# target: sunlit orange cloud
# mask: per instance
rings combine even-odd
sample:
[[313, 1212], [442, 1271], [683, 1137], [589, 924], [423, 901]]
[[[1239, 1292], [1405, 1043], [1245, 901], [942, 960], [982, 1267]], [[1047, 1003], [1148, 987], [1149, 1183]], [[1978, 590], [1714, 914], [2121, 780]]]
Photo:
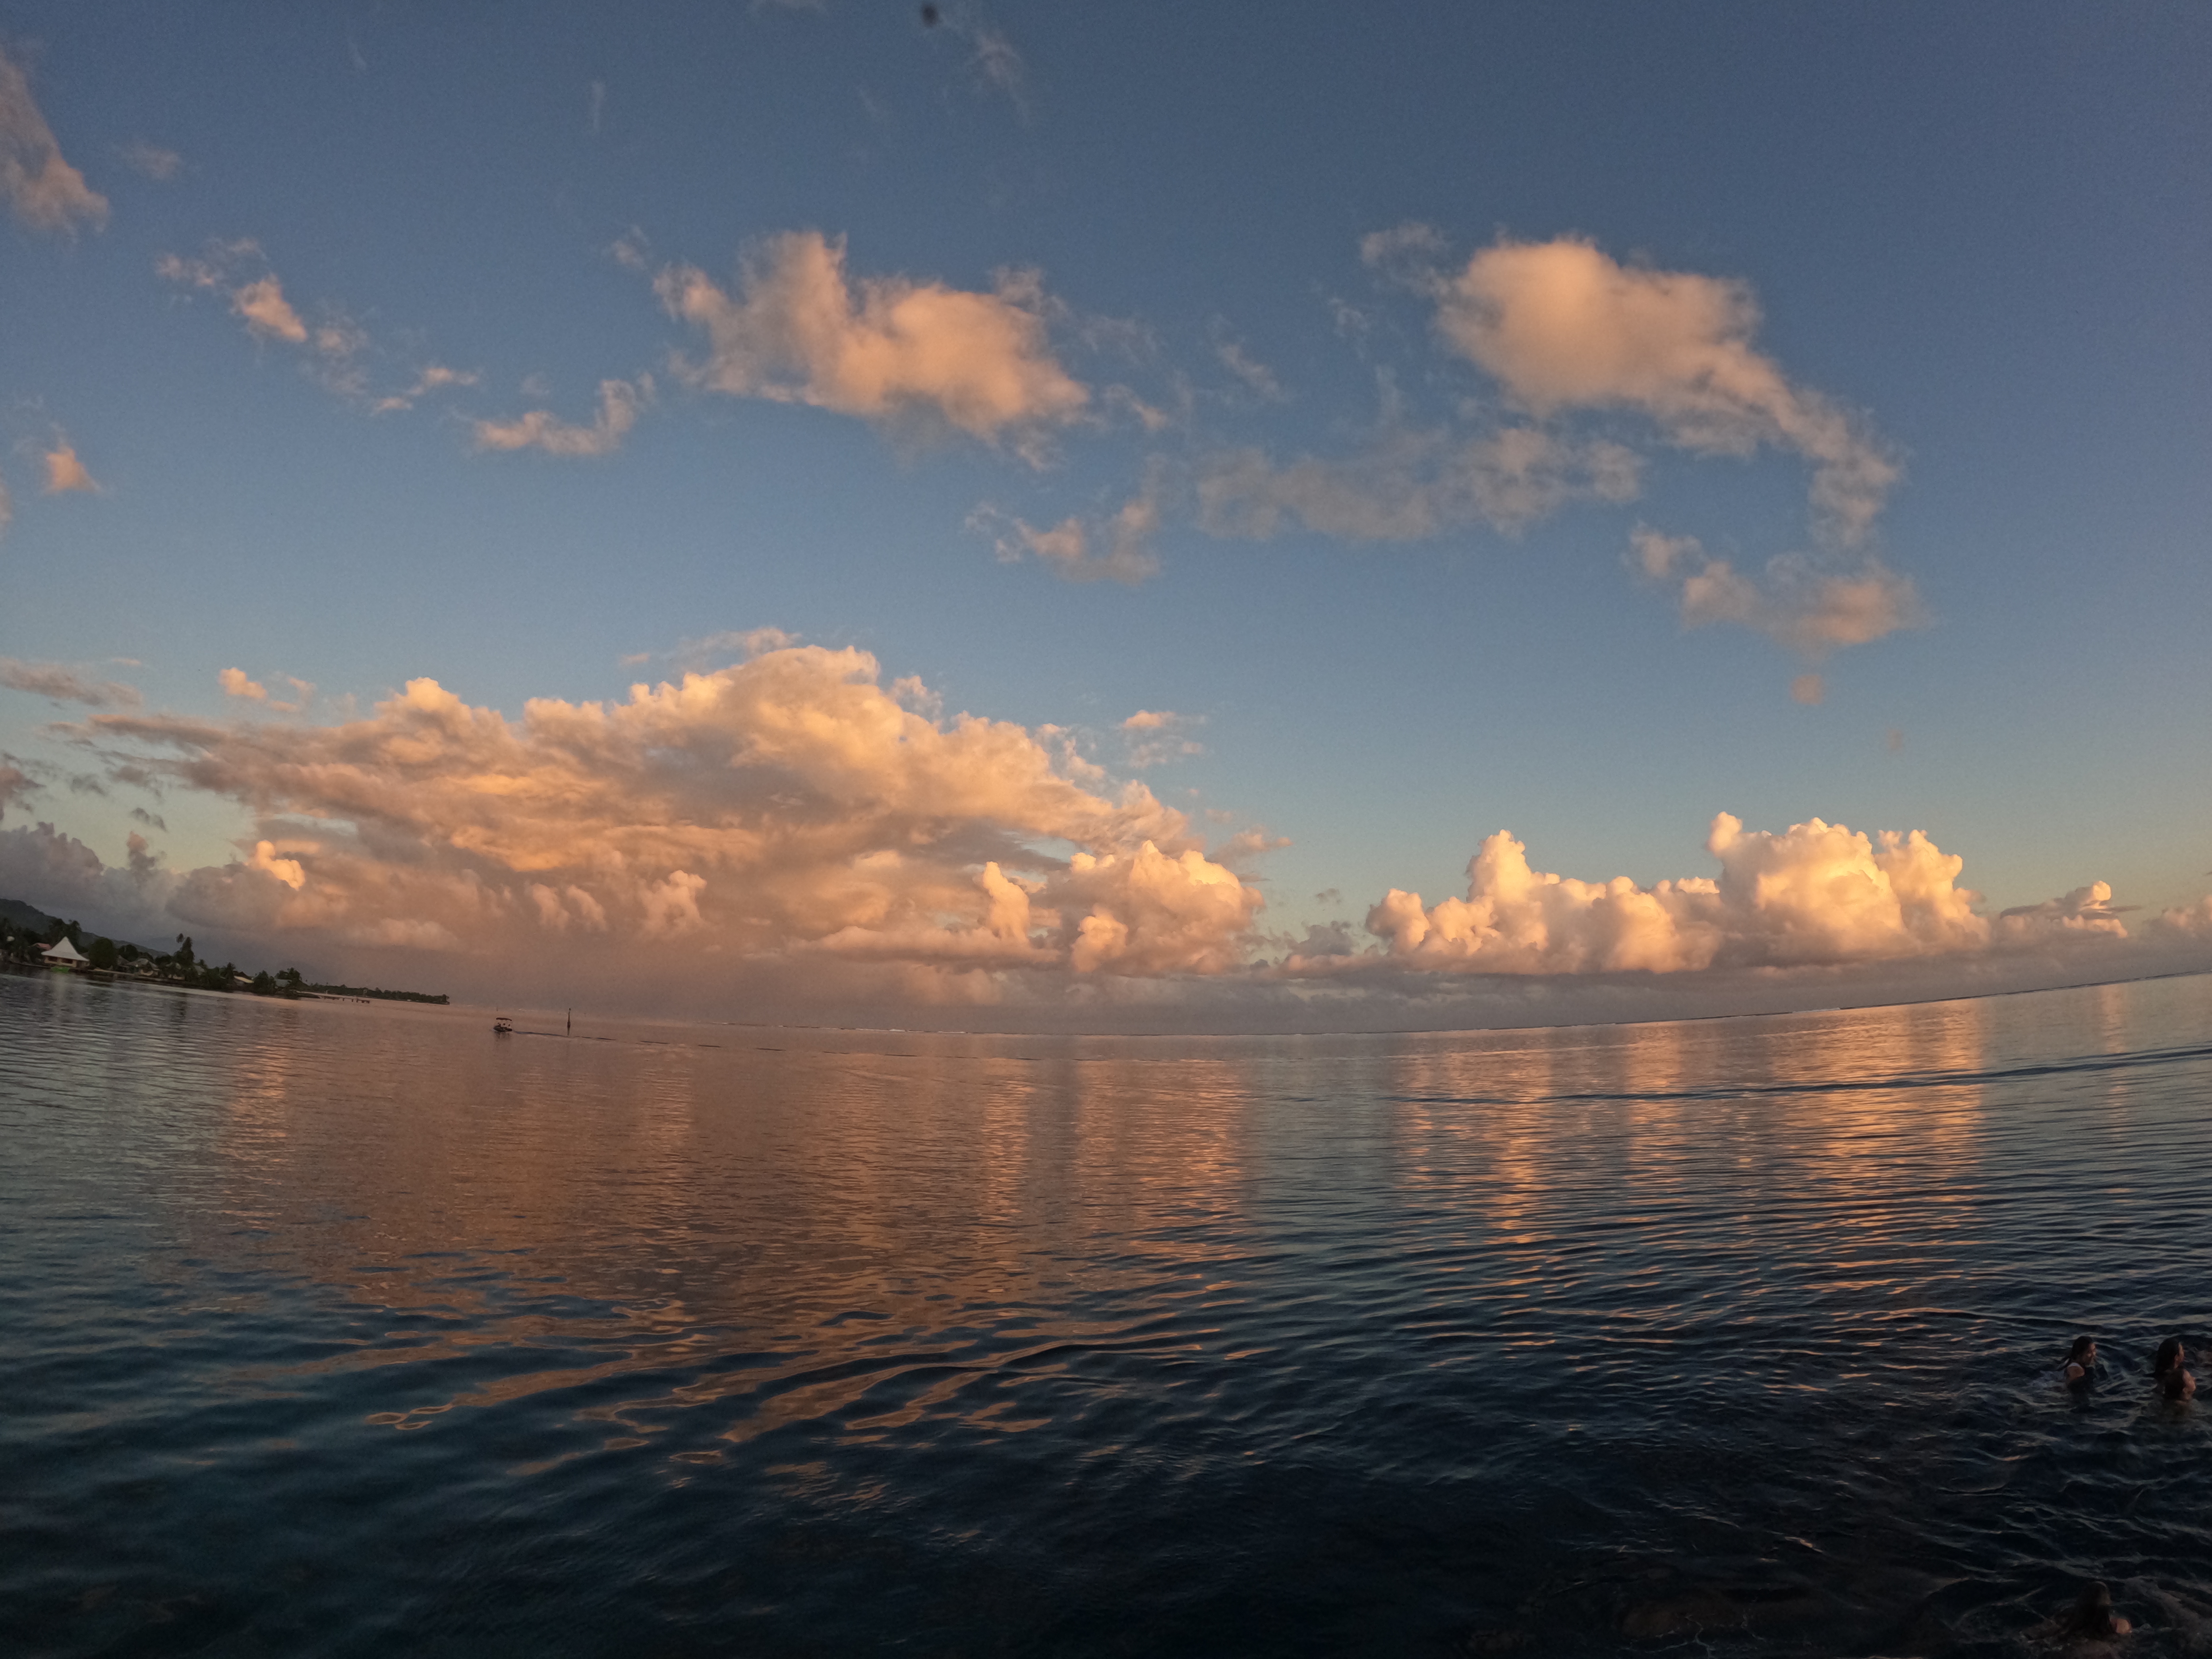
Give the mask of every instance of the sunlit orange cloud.
[[[948, 722], [917, 710], [929, 695], [908, 682], [886, 691], [867, 653], [800, 646], [771, 649], [744, 664], [633, 690], [623, 703], [531, 701], [519, 720], [468, 705], [432, 680], [416, 680], [368, 719], [336, 726], [98, 717], [83, 732], [119, 769], [235, 799], [256, 817], [252, 857], [178, 878], [173, 908], [209, 927], [343, 945], [398, 945], [486, 957], [541, 951], [556, 937], [601, 951], [692, 963], [765, 954], [956, 968], [1027, 967], [1123, 976], [1218, 971], [1248, 957], [1259, 892], [1207, 854], [1183, 817], [1133, 783], [1109, 799], [1092, 787], [1097, 770], [1022, 726], [963, 715]], [[232, 670], [225, 689], [251, 699], [260, 687]]]
[[1158, 479], [1151, 479], [1103, 525], [1090, 525], [1074, 515], [1042, 530], [986, 502], [969, 515], [968, 528], [991, 536], [1000, 562], [1012, 563], [1030, 556], [1066, 580], [1078, 583], [1109, 580], [1133, 586], [1158, 574], [1161, 562], [1150, 546], [1160, 526], [1162, 513]]
[[97, 494], [100, 488], [65, 438], [58, 438], [54, 447], [42, 456], [46, 478], [44, 489], [46, 494], [85, 493]]
[[643, 406], [653, 399], [653, 379], [647, 374], [633, 383], [617, 379], [604, 380], [599, 386], [598, 414], [589, 425], [565, 422], [544, 410], [532, 410], [510, 422], [477, 421], [472, 426], [475, 443], [479, 449], [511, 452], [532, 447], [563, 457], [600, 457], [616, 453], [635, 425]]
[[1674, 974], [1720, 968], [1803, 967], [1972, 953], [1992, 946], [2043, 946], [2092, 933], [2124, 939], [2103, 882], [2045, 903], [2007, 912], [1995, 925], [1976, 910], [1981, 896], [1957, 884], [1964, 865], [1917, 830], [1868, 836], [1814, 817], [1779, 834], [1747, 830], [1732, 814], [1715, 817], [1705, 848], [1721, 865], [1718, 878], [1692, 877], [1640, 886], [1626, 877], [1593, 883], [1532, 869], [1523, 844], [1503, 831], [1491, 836], [1469, 865], [1468, 895], [1425, 905], [1419, 894], [1393, 889], [1368, 914], [1366, 929], [1381, 943], [1369, 951], [1294, 954], [1285, 966], [1291, 974], [1327, 975], [1369, 970], [1522, 975], [1644, 972]]
[[[1988, 918], [1960, 860], [1918, 832], [1864, 834], [1814, 818], [1773, 833], [1718, 815], [1705, 843], [1717, 872], [1654, 883], [1579, 879], [1536, 870], [1515, 837], [1493, 835], [1470, 863], [1467, 893], [1435, 902], [1393, 889], [1368, 910], [1365, 933], [1317, 927], [1298, 945], [1261, 933], [1261, 890], [1243, 872], [1279, 841], [1250, 829], [1212, 846], [1139, 782], [1117, 786], [1059, 729], [945, 714], [925, 684], [884, 679], [873, 657], [755, 631], [746, 662], [633, 688], [620, 702], [530, 701], [514, 719], [420, 678], [362, 720], [262, 719], [276, 703], [240, 669], [220, 677], [256, 716], [221, 721], [149, 713], [56, 665], [0, 663], [13, 687], [106, 709], [56, 731], [100, 759], [106, 787], [202, 792], [242, 806], [250, 821], [230, 863], [178, 871], [136, 836], [128, 866], [108, 867], [82, 842], [19, 815], [62, 774], [13, 769], [0, 836], [0, 889], [81, 912], [149, 943], [185, 930], [259, 957], [443, 988], [596, 985], [631, 1002], [818, 1011], [998, 1008], [938, 1018], [1231, 1029], [1650, 1018], [1836, 1001], [1846, 980], [1866, 999], [2061, 982], [2212, 953], [2212, 901], [2150, 918], [2134, 939], [2105, 883]], [[1139, 744], [1176, 738], [1192, 718], [1152, 708], [1128, 717], [1121, 733]]]
[[1751, 343], [1761, 318], [1746, 284], [1707, 276], [1623, 266], [1586, 240], [1560, 237], [1541, 244], [1503, 240], [1480, 251], [1438, 288], [1437, 330], [1449, 345], [1493, 374], [1515, 399], [1540, 415], [1573, 407], [1621, 407], [1642, 410], [1677, 446], [1711, 453], [1743, 454], [1765, 444], [1795, 450], [1814, 464], [1813, 501], [1832, 529], [1847, 543], [1863, 538], [1899, 474], [1895, 459], [1866, 425], [1816, 392], [1795, 385]]
[[803, 230], [771, 238], [744, 267], [734, 295], [694, 266], [672, 266], [656, 278], [656, 289], [670, 313], [705, 331], [709, 346], [704, 361], [680, 366], [686, 377], [711, 391], [809, 404], [881, 422], [923, 415], [975, 438], [994, 441], [1011, 437], [1031, 453], [1038, 432], [1081, 416], [1091, 393], [1060, 366], [1047, 337], [1043, 294], [1033, 276], [1003, 275], [996, 292], [980, 293], [897, 276], [848, 279], [843, 240]]

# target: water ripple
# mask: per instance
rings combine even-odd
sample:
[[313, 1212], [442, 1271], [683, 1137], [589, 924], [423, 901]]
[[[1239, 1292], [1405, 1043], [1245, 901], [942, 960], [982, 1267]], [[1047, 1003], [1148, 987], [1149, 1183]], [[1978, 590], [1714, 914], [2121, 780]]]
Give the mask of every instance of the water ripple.
[[[1972, 1003], [1676, 1025], [1445, 1036], [1120, 1042], [619, 1028], [501, 1043], [465, 1012], [282, 1004], [0, 975], [0, 1316], [10, 1340], [0, 1389], [0, 1627], [24, 1653], [1055, 1653], [1620, 1652], [2014, 1654], [2052, 1648], [2045, 1622], [2084, 1576], [2108, 1579], [2152, 1654], [2212, 1646], [2206, 1423], [2150, 1399], [2141, 1373], [2160, 1335], [2209, 1338], [2212, 981], [2179, 980]], [[2081, 1399], [2041, 1381], [2076, 1329], [2099, 1333], [2107, 1375]]]

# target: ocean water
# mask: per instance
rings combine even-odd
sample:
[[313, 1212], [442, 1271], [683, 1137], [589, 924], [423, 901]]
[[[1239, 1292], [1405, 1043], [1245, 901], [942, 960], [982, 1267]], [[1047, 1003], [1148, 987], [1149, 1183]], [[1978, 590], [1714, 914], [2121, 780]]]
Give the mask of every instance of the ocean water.
[[[2154, 1403], [2142, 1372], [2159, 1337], [2212, 1338], [2212, 978], [1784, 1018], [1453, 1036], [1192, 1040], [982, 1038], [611, 1024], [497, 1039], [477, 1012], [257, 1000], [0, 975], [0, 1648], [12, 1655], [216, 1655], [2021, 1654], [2057, 1650], [2045, 1623], [2093, 1576], [2142, 1626], [2130, 1654], [2212, 1651], [2212, 1364], [2202, 1405]], [[2078, 1396], [2045, 1380], [2076, 1330], [2100, 1335], [2106, 1375]]]

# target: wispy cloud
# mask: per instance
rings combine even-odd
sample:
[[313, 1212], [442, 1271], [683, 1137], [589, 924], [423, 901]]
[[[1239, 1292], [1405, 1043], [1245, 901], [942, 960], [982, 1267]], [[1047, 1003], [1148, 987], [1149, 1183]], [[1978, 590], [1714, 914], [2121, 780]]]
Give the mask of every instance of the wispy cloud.
[[1280, 465], [1256, 447], [1218, 453], [1206, 460], [1198, 483], [1200, 526], [1214, 536], [1267, 539], [1295, 527], [1353, 542], [1424, 540], [1476, 522], [1511, 535], [1578, 498], [1619, 502], [1633, 499], [1640, 487], [1641, 459], [1622, 446], [1605, 440], [1577, 441], [1537, 427], [1506, 426], [1472, 435], [1391, 424], [1361, 451], [1340, 459], [1307, 457]]
[[312, 699], [315, 688], [312, 683], [289, 676], [283, 677], [293, 689], [293, 701], [274, 699], [264, 685], [250, 678], [242, 670], [234, 666], [219, 671], [218, 683], [226, 695], [234, 698], [260, 703], [276, 712], [301, 713]]
[[90, 679], [74, 668], [50, 662], [30, 662], [11, 657], [0, 657], [0, 686], [46, 697], [56, 702], [81, 704], [95, 708], [124, 708], [138, 707], [143, 700], [136, 688], [122, 683]]
[[1073, 515], [1049, 527], [1041, 529], [987, 502], [972, 511], [967, 521], [969, 530], [990, 536], [1000, 562], [1015, 562], [1031, 556], [1066, 580], [1080, 584], [1107, 580], [1133, 586], [1158, 574], [1161, 564], [1151, 544], [1160, 529], [1163, 505], [1156, 476], [1103, 523], [1091, 524]]
[[642, 374], [634, 382], [612, 378], [600, 382], [598, 411], [589, 425], [564, 422], [547, 410], [534, 410], [507, 422], [481, 420], [473, 423], [475, 444], [481, 450], [511, 452], [535, 447], [552, 455], [575, 458], [604, 457], [617, 451], [654, 393], [653, 377]]
[[[1027, 65], [1009, 36], [986, 19], [980, 8], [964, 0], [945, 0], [944, 3], [927, 3], [919, 9], [924, 27], [941, 31], [965, 41], [972, 52], [966, 66], [976, 88], [1005, 96], [1024, 122], [1030, 118]], [[812, 8], [817, 0], [781, 0], [781, 3]]]
[[175, 177], [183, 167], [184, 159], [178, 152], [143, 141], [137, 141], [118, 147], [114, 154], [131, 170], [153, 181], [166, 182]]
[[39, 792], [40, 786], [12, 757], [0, 757], [0, 821], [4, 821], [7, 812]]
[[476, 387], [481, 384], [481, 372], [459, 370], [446, 365], [434, 362], [421, 368], [410, 386], [377, 398], [369, 407], [372, 414], [382, 414], [407, 410], [423, 397], [450, 389]]
[[991, 294], [898, 276], [848, 278], [844, 243], [807, 230], [775, 236], [744, 264], [733, 294], [694, 267], [672, 265], [658, 276], [655, 289], [671, 314], [705, 331], [709, 346], [703, 362], [678, 361], [678, 372], [694, 384], [727, 394], [805, 404], [882, 423], [933, 420], [986, 442], [1008, 441], [1034, 459], [1039, 433], [1082, 416], [1091, 394], [1060, 366], [1047, 337], [1044, 294], [1034, 276], [1005, 273]]
[[[1632, 533], [1628, 557], [1632, 568], [1649, 581], [1675, 592], [1686, 628], [1724, 622], [1753, 629], [1816, 660], [1841, 647], [1867, 643], [1924, 620], [1915, 585], [1875, 558], [1863, 557], [1839, 569], [1799, 552], [1771, 559], [1756, 579], [1736, 570], [1729, 562], [1708, 554], [1696, 538], [1668, 536], [1642, 526]], [[1823, 690], [1817, 676], [1805, 676], [1797, 682], [1799, 702], [1819, 702]]]
[[1213, 349], [1216, 359], [1249, 392], [1264, 403], [1287, 402], [1287, 395], [1273, 372], [1250, 355], [1242, 343], [1233, 339], [1217, 339]]
[[381, 391], [372, 385], [382, 359], [369, 332], [342, 303], [322, 300], [312, 308], [313, 320], [293, 302], [259, 243], [250, 238], [210, 240], [197, 256], [163, 253], [155, 263], [157, 276], [184, 289], [222, 295], [252, 338], [295, 351], [302, 371], [332, 395], [377, 415], [404, 409], [432, 392], [477, 385], [479, 375], [434, 362], [412, 371], [410, 384]]
[[0, 193], [20, 222], [34, 229], [67, 234], [83, 224], [97, 228], [105, 224], [109, 210], [107, 200], [88, 185], [81, 172], [64, 159], [53, 133], [33, 99], [24, 69], [3, 52], [0, 52]]
[[1205, 753], [1205, 745], [1189, 734], [1206, 721], [1203, 715], [1185, 715], [1167, 710], [1140, 710], [1121, 722], [1128, 765], [1136, 769], [1144, 769]]

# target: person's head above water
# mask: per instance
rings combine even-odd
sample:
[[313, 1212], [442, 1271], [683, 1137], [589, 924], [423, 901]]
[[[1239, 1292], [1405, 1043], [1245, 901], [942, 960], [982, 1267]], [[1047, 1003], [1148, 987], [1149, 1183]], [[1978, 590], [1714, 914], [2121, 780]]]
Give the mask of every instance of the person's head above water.
[[2185, 1348], [2179, 1336], [2169, 1336], [2161, 1342], [2154, 1355], [2152, 1368], [2154, 1376], [2163, 1377], [2171, 1370], [2183, 1364], [2186, 1358]]
[[2087, 1635], [2128, 1634], [2131, 1628], [2130, 1622], [2115, 1613], [2109, 1587], [2100, 1580], [2086, 1584], [2066, 1622], [2071, 1633]]
[[2094, 1337], [2087, 1334], [2078, 1336], [2074, 1340], [2069, 1356], [2069, 1364], [2085, 1364], [2095, 1358], [2096, 1345]]

